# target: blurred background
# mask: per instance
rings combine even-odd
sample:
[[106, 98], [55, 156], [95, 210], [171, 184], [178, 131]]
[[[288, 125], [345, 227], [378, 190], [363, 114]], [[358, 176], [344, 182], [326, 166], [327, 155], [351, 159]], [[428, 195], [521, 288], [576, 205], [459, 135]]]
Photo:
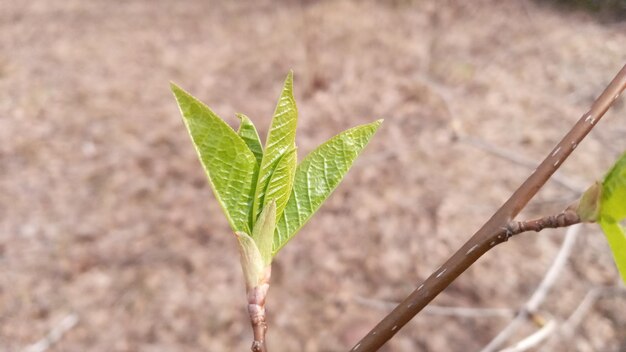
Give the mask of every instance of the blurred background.
[[[207, 183], [168, 86], [170, 80], [184, 87], [235, 127], [235, 112], [245, 113], [255, 121], [264, 139], [285, 74], [293, 68], [300, 116], [297, 141], [300, 159], [324, 140], [346, 128], [384, 117], [385, 123], [331, 199], [275, 260], [268, 306], [269, 322], [268, 343], [271, 351], [346, 351], [390, 310], [389, 302], [399, 302], [463, 243], [491, 215], [568, 130], [626, 61], [626, 31], [623, 2], [470, 1], [152, 1], [4, 0], [0, 4], [0, 351], [248, 351], [251, 335], [235, 239]], [[564, 241], [565, 230], [521, 235], [490, 252], [432, 303], [448, 307], [497, 308], [511, 313], [473, 317], [433, 313], [417, 315], [383, 350], [388, 351], [478, 351], [511, 321], [512, 316], [534, 292]], [[604, 237], [596, 226], [585, 226], [539, 314], [543, 319], [565, 324], [591, 292], [598, 292], [571, 330], [558, 329], [532, 351], [626, 351], [626, 298]], [[626, 109], [623, 97], [528, 207], [521, 219], [560, 211], [605, 171], [626, 148]], [[539, 328], [528, 320], [508, 342], [513, 344]]]

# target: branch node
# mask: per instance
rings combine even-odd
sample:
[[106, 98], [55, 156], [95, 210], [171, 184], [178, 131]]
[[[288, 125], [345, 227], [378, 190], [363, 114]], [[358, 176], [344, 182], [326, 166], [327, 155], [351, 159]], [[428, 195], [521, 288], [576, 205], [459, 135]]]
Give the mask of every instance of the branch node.
[[505, 226], [501, 228], [504, 230], [504, 238], [503, 242], [505, 242], [515, 234], [520, 232], [521, 223], [515, 221], [511, 221]]

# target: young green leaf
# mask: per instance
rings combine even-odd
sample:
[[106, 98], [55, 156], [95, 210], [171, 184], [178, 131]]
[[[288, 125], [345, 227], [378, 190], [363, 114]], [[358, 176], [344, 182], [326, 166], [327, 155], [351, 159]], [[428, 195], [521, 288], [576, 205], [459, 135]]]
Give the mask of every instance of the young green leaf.
[[372, 123], [355, 127], [339, 134], [329, 140], [308, 155], [297, 167], [294, 180], [292, 192], [287, 204], [277, 224], [273, 247], [274, 255], [280, 250], [311, 217], [339, 184], [357, 157], [380, 126], [382, 119]]
[[258, 248], [264, 264], [266, 266], [271, 265], [272, 255], [273, 236], [275, 231], [276, 217], [276, 202], [273, 200], [266, 204], [257, 221], [255, 224], [252, 236]]
[[607, 174], [604, 179], [602, 186], [602, 195], [601, 216], [615, 221], [619, 221], [626, 218], [626, 153], [624, 153], [618, 160]]
[[600, 211], [600, 219], [599, 223], [603, 230], [606, 236], [618, 268], [622, 278], [626, 283], [626, 233], [624, 228], [620, 225], [620, 221], [626, 219], [626, 153], [624, 153], [612, 168], [606, 175], [602, 185], [602, 191]]
[[205, 105], [173, 83], [171, 88], [178, 103], [182, 116], [215, 195], [234, 231], [249, 231], [249, 213], [253, 198], [253, 188], [255, 180], [255, 170], [257, 162], [253, 153], [248, 147], [242, 138], [228, 125]]
[[257, 216], [263, 207], [268, 190], [268, 185], [270, 182], [279, 162], [283, 155], [295, 149], [295, 139], [297, 120], [297, 109], [293, 93], [293, 75], [290, 71], [284, 83], [284, 87], [276, 107], [269, 132], [266, 141], [265, 148], [258, 176], [253, 206], [253, 218]]
[[623, 281], [626, 282], [626, 235], [625, 230], [619, 223], [611, 221], [600, 220], [599, 224], [604, 232], [611, 249], [617, 267]]
[[256, 128], [252, 122], [246, 115], [242, 114], [235, 114], [240, 119], [241, 123], [237, 132], [244, 141], [248, 147], [252, 152], [257, 160], [258, 166], [260, 166], [263, 154], [263, 150], [258, 133]]
[[286, 205], [292, 190], [296, 167], [297, 167], [297, 158], [296, 149], [292, 149], [283, 155], [278, 162], [272, 175], [265, 191], [264, 192], [264, 200], [275, 200], [276, 204], [276, 216], [279, 217], [282, 213]]
[[239, 246], [241, 264], [247, 287], [250, 288], [256, 287], [260, 282], [265, 268], [264, 262], [261, 254], [255, 242], [249, 235], [244, 232], [238, 232], [235, 233], [237, 237]]

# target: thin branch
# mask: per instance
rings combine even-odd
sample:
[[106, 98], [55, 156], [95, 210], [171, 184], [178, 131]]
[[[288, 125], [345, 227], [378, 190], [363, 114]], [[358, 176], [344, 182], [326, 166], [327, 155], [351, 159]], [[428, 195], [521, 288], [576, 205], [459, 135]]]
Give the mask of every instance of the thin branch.
[[[507, 308], [484, 308], [462, 307], [445, 306], [429, 305], [422, 310], [422, 314], [442, 316], [450, 316], [462, 318], [487, 318], [491, 317], [510, 318], [515, 315], [515, 311]], [[392, 309], [397, 306], [397, 302], [393, 302], [384, 300], [374, 299], [357, 296], [353, 299], [358, 303], [363, 305], [385, 310]]]
[[558, 253], [551, 266], [547, 271], [542, 281], [516, 317], [495, 337], [491, 341], [488, 345], [481, 350], [481, 352], [491, 352], [495, 351], [515, 334], [521, 325], [526, 322], [529, 316], [537, 311], [545, 299], [559, 277], [572, 251], [580, 230], [580, 225], [576, 225], [568, 228], [564, 241]]
[[265, 337], [267, 329], [265, 305], [268, 291], [270, 286], [271, 270], [271, 266], [268, 266], [263, 274], [264, 275], [259, 284], [254, 287], [247, 287], [248, 311], [253, 331], [253, 337], [254, 339], [251, 348], [251, 352], [267, 352], [266, 342]]
[[581, 219], [574, 209], [567, 209], [557, 215], [553, 215], [531, 220], [521, 221], [511, 221], [503, 228], [504, 232], [508, 237], [529, 231], [539, 232], [544, 229], [551, 228], [557, 228], [566, 227], [580, 223]]
[[[500, 158], [507, 160], [515, 164], [534, 170], [536, 166], [536, 162], [527, 158], [518, 155], [508, 150], [503, 149], [474, 137], [466, 136], [460, 128], [455, 128], [456, 125], [453, 124], [453, 129], [459, 141], [468, 144]], [[451, 102], [452, 100], [447, 90], [439, 84], [426, 76], [421, 76], [422, 81], [430, 87], [431, 91], [439, 97], [444, 107], [449, 118], [453, 120], [456, 116]], [[581, 187], [578, 187], [570, 181], [564, 178], [557, 172], [552, 177], [554, 182], [571, 191], [578, 192]]]
[[551, 320], [540, 329], [517, 343], [513, 346], [504, 349], [499, 352], [523, 352], [528, 350], [538, 345], [550, 336], [554, 332], [556, 331], [557, 325], [555, 321]]
[[46, 336], [37, 342], [31, 345], [24, 348], [23, 352], [45, 352], [61, 339], [64, 335], [66, 333], [77, 325], [79, 318], [77, 314], [71, 313], [65, 317], [54, 327], [50, 330]]
[[590, 110], [582, 116], [579, 120], [536, 169], [482, 227], [449, 259], [390, 313], [377, 324], [366, 336], [353, 347], [351, 351], [376, 351], [390, 339], [409, 321], [418, 313], [433, 299], [484, 254], [496, 245], [507, 240], [507, 236], [501, 236], [503, 227], [516, 217], [519, 213], [561, 165], [590, 131], [597, 123], [626, 87], [626, 64], [593, 104]]
[[[475, 147], [497, 157], [507, 160], [513, 163], [533, 170], [536, 166], [535, 162], [527, 158], [518, 155], [508, 150], [503, 149], [479, 139], [467, 136], [459, 137], [459, 141], [460, 141]], [[562, 177], [557, 171], [552, 177], [552, 180], [559, 185], [573, 192], [579, 192], [582, 187], [580, 187], [567, 179]]]
[[461, 307], [438, 306], [434, 305], [426, 307], [423, 311], [425, 314], [444, 316], [452, 316], [464, 318], [475, 318], [498, 317], [510, 318], [514, 314], [513, 310], [506, 308], [483, 308]]

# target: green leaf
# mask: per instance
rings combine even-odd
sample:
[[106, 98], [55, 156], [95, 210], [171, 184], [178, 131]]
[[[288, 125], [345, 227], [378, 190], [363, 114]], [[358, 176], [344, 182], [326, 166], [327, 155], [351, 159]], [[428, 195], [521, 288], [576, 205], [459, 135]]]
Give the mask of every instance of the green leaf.
[[619, 222], [626, 219], [626, 154], [625, 152], [606, 175], [602, 184], [602, 191], [600, 213], [600, 224], [606, 236], [617, 266], [620, 272], [622, 278], [626, 283], [626, 234]]
[[615, 261], [623, 281], [626, 282], [626, 234], [623, 227], [618, 223], [610, 221], [600, 220], [599, 224], [604, 232], [611, 249]]
[[258, 165], [260, 166], [263, 154], [263, 150], [258, 133], [255, 126], [252, 122], [246, 115], [242, 114], [235, 114], [241, 121], [240, 127], [237, 132], [244, 141], [248, 147], [252, 152], [257, 160]]
[[228, 125], [205, 105], [173, 83], [171, 88], [177, 100], [182, 116], [215, 195], [234, 231], [249, 231], [249, 213], [253, 199], [253, 188], [255, 180], [255, 170], [257, 163], [254, 155], [240, 136]]
[[330, 139], [308, 155], [298, 166], [295, 175], [292, 193], [282, 214], [277, 223], [277, 228], [274, 237], [274, 256], [312, 216], [338, 185], [350, 168], [357, 157], [380, 126], [382, 119], [372, 123], [352, 128], [341, 133]]
[[297, 165], [296, 149], [292, 149], [283, 155], [278, 162], [265, 191], [260, 193], [261, 197], [266, 200], [274, 200], [276, 203], [276, 214], [277, 218], [281, 215], [286, 205], [292, 190], [293, 182]]
[[236, 234], [238, 240], [240, 256], [240, 260], [246, 283], [248, 288], [256, 287], [262, 279], [265, 266], [260, 252], [254, 240], [246, 233], [237, 231]]
[[601, 216], [611, 218], [616, 221], [620, 221], [626, 217], [626, 153], [624, 153], [618, 160], [607, 174], [604, 179], [602, 186], [602, 193]]
[[267, 203], [260, 215], [254, 227], [253, 233], [252, 237], [256, 243], [265, 266], [271, 265], [272, 255], [273, 236], [275, 231], [276, 215], [276, 202], [273, 200]]
[[[276, 169], [279, 162], [284, 155], [295, 149], [295, 139], [297, 120], [297, 109], [293, 93], [293, 75], [290, 71], [284, 83], [284, 87], [276, 107], [265, 145], [265, 149], [262, 160], [255, 192], [253, 211], [253, 217], [256, 217], [263, 207], [266, 195], [268, 194], [268, 186]], [[283, 186], [287, 187], [286, 182]]]

